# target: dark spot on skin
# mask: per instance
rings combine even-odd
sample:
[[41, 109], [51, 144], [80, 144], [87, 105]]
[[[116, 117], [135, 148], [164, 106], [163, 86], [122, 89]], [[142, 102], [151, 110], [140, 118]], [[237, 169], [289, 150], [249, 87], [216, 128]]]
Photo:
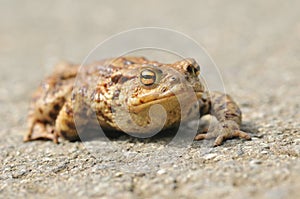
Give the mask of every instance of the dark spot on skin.
[[122, 74], [115, 74], [117, 75], [113, 75], [111, 78], [111, 81], [116, 84], [116, 82], [117, 84], [119, 80], [122, 76]]
[[70, 114], [71, 116], [73, 112], [71, 108], [72, 107], [66, 106], [65, 110], [66, 114], [70, 116]]
[[40, 108], [37, 110], [42, 114], [43, 114], [43, 110]]
[[53, 110], [59, 111], [61, 107], [60, 106], [59, 104], [55, 104], [53, 108], [55, 109]]
[[50, 119], [51, 117], [53, 120], [56, 119], [57, 113], [57, 111], [53, 111], [49, 112]]
[[60, 134], [63, 136], [61, 137], [67, 138], [67, 132], [65, 131], [60, 131]]
[[226, 112], [225, 115], [226, 120], [227, 119], [231, 119], [233, 118], [240, 117], [238, 115], [234, 113], [230, 113]]
[[75, 95], [76, 97], [75, 93], [72, 93], [71, 100], [74, 101], [75, 99]]
[[73, 122], [67, 121], [66, 124], [68, 127], [68, 128], [73, 129], [75, 129], [75, 126]]
[[210, 108], [211, 104], [206, 102], [207, 103], [200, 103], [200, 115], [202, 116], [208, 114], [210, 114]]
[[120, 94], [120, 90], [115, 90], [113, 94], [112, 100], [113, 98], [113, 100], [118, 98]]
[[104, 115], [102, 111], [97, 111], [96, 115], [97, 113], [97, 115], [102, 117], [105, 121], [110, 122], [112, 122], [111, 118], [108, 117]]
[[200, 116], [206, 115], [208, 111], [207, 107], [205, 106], [201, 106], [200, 109]]

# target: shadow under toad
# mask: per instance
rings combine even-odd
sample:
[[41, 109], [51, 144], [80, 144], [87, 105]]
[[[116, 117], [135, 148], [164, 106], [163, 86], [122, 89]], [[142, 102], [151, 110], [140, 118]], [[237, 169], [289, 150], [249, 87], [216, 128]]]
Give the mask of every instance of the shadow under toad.
[[[130, 135], [123, 132], [111, 130], [101, 130], [104, 132], [98, 133], [100, 132], [93, 129], [88, 129], [81, 131], [85, 134], [80, 136], [82, 142], [101, 141], [121, 141], [133, 143], [155, 143], [161, 145], [167, 145], [172, 142], [175, 136], [177, 140], [182, 138], [183, 142], [187, 142], [185, 147], [189, 145], [195, 146], [195, 143], [199, 147], [203, 146], [207, 146], [211, 147], [213, 145], [214, 139], [206, 139], [202, 141], [194, 141], [190, 139], [185, 140], [186, 137], [191, 134], [196, 134], [190, 129], [188, 124], [185, 124], [183, 128], [184, 130], [184, 134], [178, 136], [179, 125], [163, 130], [159, 132], [153, 136], [146, 138], [135, 137]], [[263, 135], [259, 134], [258, 128], [256, 124], [250, 121], [244, 121], [241, 126], [241, 130], [247, 133], [252, 137], [262, 138]], [[202, 131], [207, 125], [207, 123], [200, 122], [198, 128], [198, 132], [202, 132]], [[228, 140], [234, 140], [234, 142], [229, 145], [224, 143], [222, 146], [229, 146], [235, 144], [241, 140], [244, 142], [245, 140], [233, 138]], [[183, 146], [185, 145], [180, 145]]]

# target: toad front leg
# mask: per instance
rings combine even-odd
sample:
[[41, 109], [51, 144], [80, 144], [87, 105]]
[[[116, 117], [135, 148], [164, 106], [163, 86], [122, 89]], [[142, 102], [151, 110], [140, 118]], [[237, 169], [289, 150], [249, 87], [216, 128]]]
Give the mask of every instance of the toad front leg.
[[195, 140], [199, 140], [213, 138], [217, 137], [214, 143], [214, 146], [218, 146], [222, 144], [226, 139], [237, 137], [243, 138], [249, 140], [251, 139], [250, 135], [240, 130], [240, 127], [242, 119], [242, 115], [240, 110], [238, 106], [229, 95], [217, 92], [213, 92], [209, 94], [210, 96], [209, 103], [207, 103], [206, 107], [202, 108], [203, 112], [200, 114], [210, 114], [216, 117], [219, 123], [210, 130], [205, 134], [198, 134], [195, 138]]
[[74, 141], [79, 140], [79, 137], [77, 133], [76, 126], [75, 128], [74, 115], [73, 107], [70, 99], [64, 105], [59, 113], [55, 122], [55, 133], [61, 137], [65, 139], [70, 141]]

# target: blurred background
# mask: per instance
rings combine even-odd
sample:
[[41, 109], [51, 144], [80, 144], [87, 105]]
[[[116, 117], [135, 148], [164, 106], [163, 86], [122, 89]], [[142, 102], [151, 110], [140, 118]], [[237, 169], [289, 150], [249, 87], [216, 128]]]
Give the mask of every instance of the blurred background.
[[[109, 37], [122, 31], [138, 27], [153, 26], [169, 28], [179, 31], [188, 35], [204, 46], [220, 68], [225, 67], [233, 68], [240, 67], [246, 68], [259, 65], [263, 67], [282, 68], [289, 62], [298, 61], [300, 31], [299, 12], [299, 1], [248, 1], [244, 2], [236, 1], [189, 1], [185, 2], [179, 1], [149, 1], [145, 2], [129, 0], [125, 2], [109, 1], [88, 1], [84, 2], [68, 0], [58, 1], [28, 1], [24, 2], [7, 0], [0, 0], [0, 18], [1, 22], [0, 37], [1, 80], [6, 80], [4, 84], [7, 88], [19, 85], [12, 82], [22, 82], [22, 84], [35, 84], [41, 80], [41, 75], [48, 73], [53, 65], [59, 61], [64, 60], [80, 63], [95, 46]], [[273, 55], [283, 52], [285, 56], [277, 57]], [[12, 87], [9, 92], [15, 92]], [[18, 92], [28, 92], [22, 89]]]

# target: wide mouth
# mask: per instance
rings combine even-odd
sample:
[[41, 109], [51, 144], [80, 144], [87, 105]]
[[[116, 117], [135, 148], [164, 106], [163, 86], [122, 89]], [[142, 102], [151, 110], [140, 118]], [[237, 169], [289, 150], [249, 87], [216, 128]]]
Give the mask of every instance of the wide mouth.
[[[130, 106], [129, 107], [129, 111], [132, 112], [137, 113], [152, 105], [159, 104], [169, 103], [174, 100], [177, 100], [180, 104], [181, 102], [180, 98], [181, 99], [186, 100], [192, 100], [193, 98], [193, 96], [189, 94], [191, 94], [191, 92], [184, 92], [179, 94], [175, 94], [171, 92], [167, 95], [162, 95], [156, 98], [152, 96], [152, 100], [148, 100], [144, 102], [142, 100], [140, 104], [133, 104]], [[202, 96], [203, 92], [197, 91], [199, 92], [192, 92], [192, 94], [194, 94], [196, 98], [197, 99]], [[166, 102], [167, 101], [169, 102]]]

